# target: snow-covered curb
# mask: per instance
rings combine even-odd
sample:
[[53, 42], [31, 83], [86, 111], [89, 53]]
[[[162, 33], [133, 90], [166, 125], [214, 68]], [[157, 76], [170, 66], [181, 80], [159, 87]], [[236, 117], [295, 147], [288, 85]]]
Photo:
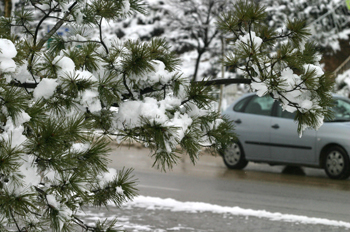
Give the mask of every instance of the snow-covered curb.
[[320, 225], [342, 227], [350, 229], [350, 223], [348, 222], [332, 220], [321, 218], [311, 217], [289, 214], [284, 214], [276, 212], [270, 212], [263, 210], [244, 209], [239, 207], [232, 207], [222, 206], [211, 204], [199, 202], [183, 202], [168, 198], [164, 199], [156, 197], [142, 196], [138, 196], [131, 202], [126, 203], [124, 206], [127, 207], [135, 207], [144, 208], [150, 210], [169, 210], [175, 212], [200, 213], [198, 212], [209, 212], [221, 214], [229, 214], [237, 216], [253, 217], [264, 218], [273, 221], [282, 221], [295, 223], [310, 224], [315, 224]]

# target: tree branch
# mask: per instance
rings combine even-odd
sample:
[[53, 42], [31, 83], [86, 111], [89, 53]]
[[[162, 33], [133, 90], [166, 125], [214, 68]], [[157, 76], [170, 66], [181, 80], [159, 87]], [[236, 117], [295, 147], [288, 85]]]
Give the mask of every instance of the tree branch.
[[107, 54], [109, 54], [109, 52], [108, 48], [104, 42], [103, 40], [102, 33], [102, 23], [103, 19], [102, 16], [98, 25], [99, 27], [99, 32], [100, 42], [104, 48]]
[[76, 0], [68, 9], [68, 11], [67, 11], [62, 19], [56, 23], [54, 27], [41, 39], [36, 47], [37, 49], [41, 49], [48, 39], [52, 37], [54, 33], [58, 32], [57, 31], [63, 24], [71, 13], [72, 9], [76, 6], [78, 2]]
[[10, 214], [12, 218], [13, 219], [16, 226], [19, 232], [22, 230], [20, 229], [16, 220], [13, 214], [12, 209], [8, 210], [10, 211]]
[[[251, 82], [251, 80], [250, 79], [239, 78], [235, 79], [217, 79], [205, 81], [196, 81], [191, 83], [204, 83], [205, 86], [216, 85], [220, 85], [239, 84], [250, 84]], [[34, 89], [39, 84], [37, 83], [20, 83], [12, 82], [11, 84], [14, 86], [21, 87], [29, 89]], [[159, 91], [159, 89], [156, 90], [152, 88], [146, 88], [140, 91], [140, 93], [141, 95], [157, 91]], [[160, 89], [163, 90], [163, 88]], [[123, 95], [126, 96], [128, 95]]]

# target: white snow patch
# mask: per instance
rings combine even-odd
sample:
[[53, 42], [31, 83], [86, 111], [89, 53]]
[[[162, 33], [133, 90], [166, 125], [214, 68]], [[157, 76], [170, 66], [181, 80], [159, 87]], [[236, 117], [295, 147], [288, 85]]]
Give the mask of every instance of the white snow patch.
[[55, 208], [56, 209], [57, 209], [61, 206], [60, 205], [57, 201], [54, 195], [48, 194], [46, 197], [48, 204]]
[[90, 90], [85, 90], [82, 94], [81, 99], [81, 103], [84, 107], [88, 107], [91, 112], [101, 111], [102, 107], [98, 97], [99, 95], [100, 94], [96, 91]]
[[247, 33], [243, 36], [240, 36], [239, 39], [242, 43], [247, 44], [253, 43], [256, 47], [257, 48], [259, 48], [261, 45], [263, 41], [260, 37], [256, 36], [256, 34], [253, 30], [251, 33]]
[[42, 97], [46, 99], [50, 98], [53, 95], [56, 88], [58, 84], [55, 79], [43, 78], [39, 84], [38, 84], [33, 93], [34, 99], [37, 100], [41, 98]]
[[26, 62], [22, 65], [18, 67], [17, 67], [15, 76], [16, 80], [20, 81], [22, 83], [26, 82], [27, 80], [31, 80], [32, 78], [32, 77], [28, 70], [27, 61], [24, 61]]
[[255, 90], [258, 96], [261, 97], [264, 95], [268, 92], [268, 88], [266, 84], [267, 83], [261, 82], [253, 82], [252, 84], [251, 82], [251, 87]]
[[116, 187], [116, 191], [119, 195], [123, 195], [124, 193], [124, 189], [123, 191], [122, 187], [118, 186]]
[[0, 39], [0, 71], [5, 72], [14, 72], [16, 68], [16, 65], [13, 59], [17, 54], [17, 51], [14, 45], [11, 40], [5, 39]]
[[[4, 141], [11, 141], [11, 145], [12, 147], [19, 146], [26, 140], [26, 138], [23, 134], [24, 128], [22, 125], [16, 126], [11, 117], [7, 117], [7, 122], [5, 127], [4, 128], [4, 132], [0, 134], [0, 139], [4, 139]], [[22, 114], [18, 116], [24, 118], [19, 118], [18, 120], [24, 123], [27, 119], [28, 121], [29, 114], [27, 118], [25, 111], [24, 113], [22, 110]]]
[[57, 75], [59, 77], [61, 77], [70, 73], [74, 73], [75, 69], [75, 63], [68, 57], [62, 56], [58, 56], [53, 60], [53, 64], [57, 66], [58, 66]]
[[123, 0], [123, 6], [121, 10], [122, 14], [125, 15], [130, 11], [130, 4], [129, 0]]
[[164, 199], [156, 197], [142, 196], [138, 196], [131, 202], [126, 203], [125, 206], [144, 208], [151, 210], [157, 209], [160, 210], [169, 210], [175, 212], [200, 213], [198, 212], [209, 212], [221, 214], [231, 214], [235, 216], [255, 217], [262, 218], [274, 221], [283, 221], [295, 223], [310, 224], [316, 224], [321, 225], [341, 227], [350, 228], [350, 223], [342, 221], [332, 220], [321, 218], [311, 217], [299, 215], [288, 214], [284, 214], [277, 212], [270, 212], [265, 210], [261, 210], [245, 209], [238, 207], [233, 207], [223, 206], [200, 202], [183, 202], [168, 198]]

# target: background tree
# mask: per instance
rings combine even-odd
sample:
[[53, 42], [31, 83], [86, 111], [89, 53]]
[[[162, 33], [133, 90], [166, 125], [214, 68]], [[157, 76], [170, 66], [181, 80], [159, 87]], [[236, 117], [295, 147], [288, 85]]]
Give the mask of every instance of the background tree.
[[340, 49], [339, 43], [339, 39], [348, 39], [350, 32], [348, 28], [350, 20], [349, 12], [344, 1], [334, 0], [311, 0], [301, 1], [295, 0], [291, 1], [285, 0], [264, 0], [259, 3], [266, 6], [266, 10], [268, 15], [269, 25], [277, 28], [280, 32], [286, 29], [285, 27], [285, 23], [289, 17], [289, 19], [298, 18], [306, 21], [306, 24], [310, 25], [310, 28], [312, 33], [310, 37], [316, 43], [319, 48], [321, 48], [323, 53], [333, 53]]
[[184, 75], [192, 80], [204, 78], [205, 77], [213, 78], [220, 70], [222, 54], [221, 53], [221, 39], [215, 24], [217, 16], [229, 7], [232, 1], [215, 0], [197, 1], [160, 0], [158, 1], [146, 1], [150, 7], [147, 15], [135, 14], [128, 19], [116, 23], [114, 27], [115, 31], [119, 38], [138, 38], [143, 41], [147, 41], [156, 36], [160, 36], [166, 39], [171, 46], [171, 50], [181, 57], [182, 63], [181, 67]]
[[[179, 0], [173, 0], [168, 2], [168, 6], [164, 6], [169, 10], [170, 15], [169, 20], [170, 31], [166, 35], [174, 44], [175, 48], [177, 52], [196, 50], [196, 56], [192, 78], [192, 82], [203, 78], [203, 76], [199, 77], [200, 63], [203, 62], [203, 55], [206, 60], [211, 60], [212, 64], [215, 63], [218, 68], [215, 71], [220, 70], [220, 64], [219, 60], [221, 56], [221, 47], [222, 45], [219, 31], [216, 26], [216, 22], [218, 15], [226, 11], [228, 7], [232, 6], [233, 1], [221, 0], [206, 0], [202, 1], [198, 0], [187, 0], [183, 1]], [[206, 71], [202, 71], [201, 74], [210, 76], [206, 67], [201, 67]]]
[[[107, 24], [125, 17], [134, 12], [145, 13], [144, 4], [138, 0], [128, 0], [56, 1], [28, 1], [9, 18], [0, 19], [0, 157], [0, 230], [5, 232], [9, 228], [19, 231], [43, 231], [50, 227], [54, 231], [77, 231], [78, 226], [83, 231], [115, 231], [115, 221], [98, 222], [94, 225], [86, 225], [78, 214], [84, 206], [104, 207], [111, 201], [117, 206], [137, 195], [135, 179], [130, 168], [116, 171], [108, 168], [109, 137], [120, 141], [137, 141], [150, 148], [154, 158], [154, 166], [164, 170], [178, 162], [178, 152], [187, 152], [194, 164], [202, 146], [214, 150], [223, 149], [233, 138], [232, 125], [209, 107], [212, 99], [208, 94], [210, 87], [200, 84], [190, 84], [177, 70], [179, 61], [169, 48], [164, 39], [153, 39], [147, 43], [136, 40], [121, 40], [104, 32]], [[63, 27], [65, 36], [58, 36]], [[15, 34], [4, 33], [11, 31]]]

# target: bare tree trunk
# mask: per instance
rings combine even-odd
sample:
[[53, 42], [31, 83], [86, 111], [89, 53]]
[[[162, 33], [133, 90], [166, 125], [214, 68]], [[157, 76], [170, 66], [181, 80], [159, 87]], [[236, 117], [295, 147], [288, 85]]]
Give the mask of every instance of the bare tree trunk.
[[3, 0], [4, 2], [4, 15], [5, 17], [9, 17], [11, 16], [12, 6], [12, 0]]
[[198, 55], [196, 61], [194, 74], [192, 80], [193, 81], [197, 81], [197, 78], [199, 66], [202, 54], [204, 53], [203, 49], [199, 49], [201, 50], [198, 50]]
[[[220, 85], [220, 95], [219, 99], [218, 112], [221, 113], [221, 110], [223, 98], [224, 85]], [[223, 36], [221, 37], [222, 53], [222, 60], [224, 61], [225, 53], [225, 40]], [[225, 79], [225, 69], [224, 62], [223, 63], [222, 61], [221, 72], [221, 76], [222, 74], [221, 78], [224, 79]]]

